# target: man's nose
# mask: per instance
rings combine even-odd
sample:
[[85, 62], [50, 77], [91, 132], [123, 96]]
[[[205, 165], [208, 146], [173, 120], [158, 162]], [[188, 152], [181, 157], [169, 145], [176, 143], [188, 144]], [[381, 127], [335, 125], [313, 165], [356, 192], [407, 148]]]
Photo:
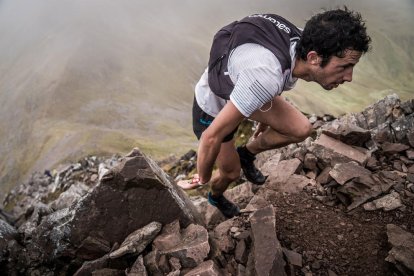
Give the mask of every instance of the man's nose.
[[347, 81], [350, 82], [352, 81], [353, 69], [354, 68], [350, 68], [350, 69], [346, 71], [344, 77], [343, 76], [343, 81]]

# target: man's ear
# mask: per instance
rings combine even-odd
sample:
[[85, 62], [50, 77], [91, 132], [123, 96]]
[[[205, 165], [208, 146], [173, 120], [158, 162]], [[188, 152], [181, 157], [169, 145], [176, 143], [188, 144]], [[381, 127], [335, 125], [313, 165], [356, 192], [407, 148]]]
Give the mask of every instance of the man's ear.
[[322, 59], [318, 54], [316, 51], [310, 51], [309, 53], [308, 51], [307, 58], [307, 62], [312, 65], [314, 65], [316, 66], [321, 64], [322, 60]]

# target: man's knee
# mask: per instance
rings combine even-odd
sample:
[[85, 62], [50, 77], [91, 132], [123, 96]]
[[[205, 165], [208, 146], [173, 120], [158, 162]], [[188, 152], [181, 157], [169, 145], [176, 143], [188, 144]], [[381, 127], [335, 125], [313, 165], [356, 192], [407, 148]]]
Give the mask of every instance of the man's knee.
[[313, 128], [311, 124], [307, 121], [299, 125], [298, 126], [295, 130], [292, 136], [292, 138], [296, 141], [294, 142], [299, 142], [303, 141], [308, 137], [310, 136], [313, 130]]
[[226, 179], [229, 183], [235, 181], [237, 181], [240, 177], [240, 169], [241, 171], [240, 167], [237, 171], [237, 169], [234, 170], [221, 172], [221, 176]]

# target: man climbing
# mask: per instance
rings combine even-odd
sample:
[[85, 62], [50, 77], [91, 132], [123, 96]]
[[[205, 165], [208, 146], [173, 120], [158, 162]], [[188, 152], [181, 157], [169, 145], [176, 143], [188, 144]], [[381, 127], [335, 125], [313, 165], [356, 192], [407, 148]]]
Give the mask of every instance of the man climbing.
[[[303, 141], [310, 135], [312, 128], [307, 118], [279, 95], [283, 92], [292, 89], [298, 79], [316, 82], [326, 90], [330, 90], [352, 80], [353, 69], [362, 55], [368, 51], [371, 39], [367, 34], [365, 24], [359, 13], [344, 8], [326, 11], [315, 15], [307, 23], [302, 31], [282, 17], [272, 14], [258, 14], [249, 16], [225, 26], [215, 35], [212, 46], [208, 66], [195, 88], [193, 111], [193, 129], [199, 140], [197, 167], [198, 173], [190, 183], [178, 183], [184, 188], [192, 188], [209, 182], [211, 187], [208, 197], [209, 203], [216, 206], [228, 219], [240, 213], [239, 208], [222, 195], [229, 184], [240, 177], [240, 167], [250, 182], [260, 185], [267, 179], [254, 165], [255, 155], [264, 151]], [[233, 136], [241, 122], [246, 117], [259, 123], [252, 141], [236, 149]], [[212, 179], [213, 164], [217, 164], [218, 172]]]

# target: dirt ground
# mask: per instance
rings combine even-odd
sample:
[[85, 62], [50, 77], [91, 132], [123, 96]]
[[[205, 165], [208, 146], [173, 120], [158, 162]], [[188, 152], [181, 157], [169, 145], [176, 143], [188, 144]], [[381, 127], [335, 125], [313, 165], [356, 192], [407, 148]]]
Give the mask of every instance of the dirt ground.
[[372, 276], [387, 275], [399, 275], [390, 263], [384, 261], [391, 248], [388, 244], [388, 238], [386, 232], [386, 225], [390, 223], [398, 225], [412, 232], [414, 228], [414, 217], [411, 205], [402, 211], [396, 210], [388, 212], [380, 211], [373, 211], [369, 212], [360, 207], [347, 214], [340, 205], [333, 207], [326, 206], [314, 199], [307, 192], [303, 191], [298, 194], [286, 195], [279, 195], [274, 198], [272, 203], [276, 208], [278, 238], [283, 246], [302, 254], [303, 258], [303, 268], [294, 268], [290, 275], [305, 275], [308, 271], [313, 273], [308, 275], [334, 275], [332, 271], [338, 275]]

